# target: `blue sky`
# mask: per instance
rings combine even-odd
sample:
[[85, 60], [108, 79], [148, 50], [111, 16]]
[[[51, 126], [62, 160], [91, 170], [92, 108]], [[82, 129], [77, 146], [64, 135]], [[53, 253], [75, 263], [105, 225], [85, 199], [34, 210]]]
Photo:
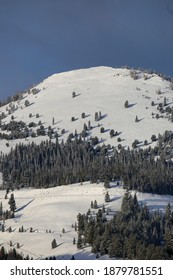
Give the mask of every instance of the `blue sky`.
[[114, 67], [120, 67], [126, 65], [133, 67], [139, 67], [151, 69], [173, 77], [173, 0], [28, 0], [0, 0], [0, 33], [1, 37], [0, 44], [0, 100], [4, 99], [9, 96], [28, 88], [33, 84], [41, 81], [45, 78], [55, 73], [76, 69], [102, 65]]

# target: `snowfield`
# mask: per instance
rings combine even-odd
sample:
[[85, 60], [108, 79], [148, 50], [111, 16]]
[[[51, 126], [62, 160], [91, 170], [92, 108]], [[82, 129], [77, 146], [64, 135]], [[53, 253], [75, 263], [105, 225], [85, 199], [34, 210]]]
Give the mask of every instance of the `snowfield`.
[[[0, 113], [4, 112], [6, 116], [1, 123], [9, 123], [13, 114], [15, 121], [23, 121], [28, 124], [34, 121], [37, 125], [40, 120], [46, 129], [50, 126], [60, 135], [59, 140], [66, 140], [69, 134], [74, 132], [81, 133], [85, 122], [87, 126], [89, 120], [93, 128], [90, 132], [88, 137], [95, 136], [102, 140], [102, 143], [118, 146], [117, 137], [110, 138], [110, 129], [117, 131], [122, 140], [121, 144], [125, 147], [131, 147], [132, 143], [137, 138], [142, 146], [145, 139], [151, 144], [151, 137], [154, 133], [157, 137], [159, 133], [163, 133], [167, 130], [172, 130], [172, 122], [168, 120], [166, 114], [159, 114], [163, 116], [156, 119], [156, 114], [158, 113], [157, 106], [164, 101], [164, 97], [166, 97], [166, 103], [172, 107], [173, 101], [173, 90], [171, 90], [169, 81], [164, 80], [155, 74], [145, 74], [139, 71], [136, 71], [138, 78], [135, 80], [130, 76], [130, 70], [124, 69], [105, 67], [93, 67], [93, 68], [71, 71], [52, 75], [36, 86], [34, 87], [41, 91], [34, 95], [31, 90], [23, 95], [23, 99], [11, 103], [0, 108]], [[0, 139], [0, 151], [7, 152], [19, 142], [27, 143], [33, 141], [38, 143], [42, 140], [46, 140], [48, 136], [40, 137], [8, 141]], [[100, 122], [95, 121], [95, 112], [101, 112], [102, 116]], [[18, 109], [9, 114], [7, 113], [13, 104]], [[129, 108], [124, 108], [124, 104], [127, 99], [129, 103]], [[105, 132], [100, 134], [100, 129], [103, 125]], [[76, 97], [72, 98], [72, 91], [76, 92]], [[31, 105], [24, 106], [27, 99]], [[85, 118], [80, 117], [82, 113], [85, 113]], [[137, 115], [139, 122], [134, 122]], [[76, 121], [70, 121], [73, 116]], [[60, 133], [65, 128], [65, 134]], [[35, 118], [38, 113], [40, 118]], [[151, 106], [153, 100], [155, 105]], [[54, 117], [54, 124], [51, 123]], [[7, 141], [10, 147], [6, 146]], [[28, 116], [32, 113], [32, 117]], [[35, 130], [40, 126], [36, 126]]]
[[[5, 220], [5, 232], [0, 232], [0, 245], [8, 249], [10, 248], [9, 244], [12, 240], [12, 247], [16, 248], [18, 242], [20, 245], [20, 249], [16, 249], [25, 255], [27, 254], [34, 259], [43, 259], [47, 257], [54, 256], [58, 259], [62, 260], [63, 259], [68, 260], [74, 255], [76, 260], [91, 259], [96, 259], [95, 255], [92, 254], [89, 247], [79, 251], [75, 245], [73, 245], [73, 239], [77, 239], [77, 233], [72, 226], [77, 222], [77, 217], [78, 213], [86, 213], [90, 207], [91, 201], [97, 200], [98, 206], [102, 208], [103, 203], [108, 210], [109, 208], [109, 216], [106, 217], [109, 219], [114, 215], [115, 211], [120, 209], [123, 195], [125, 191], [121, 186], [117, 186], [116, 183], [111, 183], [112, 187], [108, 189], [111, 199], [111, 203], [105, 203], [104, 200], [106, 190], [102, 184], [91, 184], [86, 181], [83, 185], [77, 184], [65, 186], [60, 186], [48, 189], [24, 189], [13, 191], [16, 202], [17, 209], [16, 210], [14, 219]], [[173, 208], [173, 197], [168, 195], [157, 195], [137, 193], [138, 200], [149, 207], [151, 211], [159, 210], [163, 212], [169, 201]], [[8, 199], [4, 200], [5, 191], [0, 191], [0, 201], [2, 201], [4, 210], [9, 208]], [[58, 247], [54, 249], [51, 248], [51, 243], [54, 238], [56, 239]], [[10, 225], [12, 228], [12, 233], [7, 232]], [[98, 210], [91, 209], [93, 216]], [[19, 232], [19, 229], [23, 226], [24, 228], [24, 232]], [[65, 233], [61, 233], [63, 228], [65, 229]], [[32, 226], [33, 232], [29, 232]], [[99, 259], [108, 258], [104, 256]], [[10, 197], [10, 192], [8, 196]]]

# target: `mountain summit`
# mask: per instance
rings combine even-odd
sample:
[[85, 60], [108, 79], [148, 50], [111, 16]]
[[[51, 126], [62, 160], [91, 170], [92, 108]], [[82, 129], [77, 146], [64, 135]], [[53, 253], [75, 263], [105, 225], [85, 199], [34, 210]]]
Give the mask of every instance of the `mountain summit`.
[[[36, 86], [14, 99], [8, 104], [0, 108], [1, 124], [1, 133], [0, 150], [5, 153], [18, 142], [34, 141], [39, 142], [48, 137], [52, 139], [58, 137], [59, 141], [67, 139], [69, 135], [81, 135], [87, 139], [97, 136], [101, 143], [110, 144], [116, 146], [120, 143], [125, 147], [131, 147], [136, 139], [141, 146], [147, 143], [150, 144], [153, 134], [157, 139], [158, 134], [172, 129], [173, 112], [172, 114], [173, 94], [172, 85], [171, 81], [166, 80], [154, 73], [149, 73], [131, 69], [124, 69], [105, 67], [96, 67], [92, 68], [77, 70], [52, 75]], [[18, 136], [10, 130], [8, 124], [12, 121], [16, 123], [23, 122], [23, 126], [19, 128]], [[3, 134], [11, 136], [5, 138]]]

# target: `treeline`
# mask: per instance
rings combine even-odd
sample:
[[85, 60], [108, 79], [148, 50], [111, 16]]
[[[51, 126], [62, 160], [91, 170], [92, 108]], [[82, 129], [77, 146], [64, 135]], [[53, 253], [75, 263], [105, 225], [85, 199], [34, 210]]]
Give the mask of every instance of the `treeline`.
[[117, 211], [111, 220], [107, 220], [107, 216], [104, 210], [100, 208], [94, 218], [89, 210], [87, 214], [78, 214], [78, 234], [77, 247], [80, 249], [89, 245], [92, 247], [92, 252], [96, 254], [96, 257], [107, 254], [112, 258], [129, 259], [144, 259], [148, 260], [153, 259], [173, 259], [173, 214], [169, 203], [166, 209], [165, 213], [158, 212], [150, 213], [148, 207], [139, 205], [136, 195], [133, 196], [127, 191], [124, 196], [122, 202], [121, 211]]
[[0, 249], [0, 260], [28, 260], [30, 259], [29, 256], [28, 254], [25, 258], [23, 255], [23, 254], [17, 252], [15, 248], [12, 249], [8, 251], [2, 246]]
[[109, 145], [95, 146], [95, 137], [87, 142], [80, 137], [73, 138], [69, 137], [67, 141], [59, 143], [57, 138], [54, 143], [52, 140], [42, 141], [39, 146], [33, 142], [27, 145], [23, 144], [17, 144], [7, 155], [1, 155], [0, 162], [0, 170], [3, 174], [3, 188], [10, 189], [24, 187], [34, 187], [38, 188], [45, 187], [51, 187], [59, 185], [90, 181], [94, 183], [99, 181], [104, 182], [109, 182], [113, 180], [123, 180], [125, 188], [136, 190], [143, 192], [150, 192], [160, 194], [173, 194], [173, 171], [172, 152], [173, 140], [172, 133], [168, 133], [163, 137], [159, 136], [159, 144], [154, 148], [149, 147], [144, 149], [126, 149], [122, 148], [119, 150]]

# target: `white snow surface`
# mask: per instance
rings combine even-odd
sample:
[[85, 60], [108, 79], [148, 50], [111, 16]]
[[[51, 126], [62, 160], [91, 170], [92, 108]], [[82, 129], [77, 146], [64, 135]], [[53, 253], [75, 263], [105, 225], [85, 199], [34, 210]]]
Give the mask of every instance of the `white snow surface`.
[[[118, 146], [117, 137], [110, 138], [109, 131], [113, 129], [118, 132], [122, 140], [121, 144], [125, 147], [131, 147], [132, 142], [136, 139], [140, 141], [142, 146], [144, 139], [151, 143], [151, 137], [154, 133], [157, 137], [159, 133], [163, 133], [167, 130], [172, 130], [172, 123], [166, 118], [152, 118], [152, 113], [158, 113], [157, 109], [158, 103], [163, 103], [164, 97], [166, 97], [167, 102], [171, 107], [173, 103], [173, 92], [168, 81], [164, 80], [155, 74], [147, 74], [148, 79], [144, 79], [144, 72], [136, 71], [138, 74], [138, 79], [134, 80], [130, 75], [130, 70], [126, 69], [105, 67], [93, 67], [93, 68], [77, 70], [52, 75], [36, 86], [35, 87], [41, 91], [35, 95], [32, 93], [24, 93], [22, 101], [10, 102], [19, 108], [12, 113], [16, 121], [22, 120], [28, 124], [33, 121], [38, 124], [39, 120], [41, 120], [45, 128], [52, 126], [60, 135], [60, 141], [67, 138], [68, 134], [76, 132], [81, 133], [85, 122], [87, 126], [89, 120], [93, 128], [88, 136], [98, 136], [102, 143]], [[7, 140], [0, 140], [0, 151], [5, 153], [10, 151], [11, 147], [14, 147], [16, 143], [21, 142], [25, 143], [32, 141], [39, 142], [47, 137], [40, 137], [17, 140], [13, 140], [9, 141], [9, 147], [6, 146]], [[4, 112], [8, 115], [1, 121], [7, 123], [11, 120], [11, 113], [9, 116], [6, 108], [9, 108], [9, 104], [0, 108], [0, 113]], [[95, 112], [101, 111], [103, 118], [98, 122], [94, 121]], [[127, 99], [130, 105], [128, 109], [124, 108], [124, 104]], [[100, 133], [100, 126], [105, 127], [105, 133]], [[26, 107], [25, 103], [26, 99], [30, 102], [30, 106]], [[72, 91], [76, 91], [76, 97], [72, 98]], [[139, 122], [135, 122], [135, 116], [138, 116]], [[83, 120], [81, 115], [84, 112], [86, 116]], [[51, 125], [53, 117], [55, 121], [55, 125]], [[61, 133], [63, 128], [66, 132], [63, 136]], [[151, 106], [152, 100], [157, 105]], [[73, 123], [71, 117], [77, 118]], [[29, 118], [30, 112], [34, 116]], [[161, 94], [156, 93], [160, 90]], [[37, 113], [40, 117], [36, 118]]]
[[[82, 184], [84, 185], [76, 184], [65, 186], [60, 186], [48, 189], [22, 189], [13, 191], [16, 202], [17, 209], [16, 210], [14, 219], [5, 220], [5, 232], [0, 232], [0, 245], [10, 250], [9, 242], [12, 241], [12, 248], [16, 248], [18, 241], [21, 247], [17, 250], [25, 255], [27, 254], [35, 259], [43, 259], [47, 257], [54, 256], [60, 260], [68, 260], [74, 255], [76, 260], [82, 260], [87, 259], [89, 260], [96, 259], [95, 255], [91, 253], [91, 248], [89, 247], [79, 251], [75, 245], [73, 245], [73, 238], [77, 239], [77, 233], [72, 227], [77, 221], [77, 217], [78, 213], [86, 213], [90, 207], [92, 201], [97, 200], [98, 207], [102, 208], [104, 203], [105, 208], [110, 210], [107, 218], [110, 219], [114, 214], [116, 210], [120, 210], [122, 198], [125, 191], [121, 186], [117, 186], [116, 183], [111, 183], [111, 187], [108, 190], [112, 202], [106, 203], [104, 201], [106, 190], [102, 184], [90, 184], [88, 181]], [[170, 202], [173, 208], [173, 197], [169, 195], [160, 195], [137, 193], [138, 201], [148, 206], [151, 211], [159, 210], [164, 211], [166, 206]], [[2, 201], [4, 210], [9, 209], [8, 199], [4, 199], [5, 191], [0, 191], [0, 201]], [[51, 243], [54, 238], [56, 239], [58, 246], [54, 249], [51, 248]], [[23, 225], [25, 232], [22, 233], [18, 231]], [[10, 225], [12, 228], [12, 233], [7, 232]], [[34, 232], [30, 233], [29, 231], [32, 226]], [[101, 259], [108, 258], [108, 255], [100, 258]], [[63, 228], [65, 229], [65, 233], [61, 233]], [[98, 210], [90, 209], [96, 213]], [[10, 198], [10, 192], [8, 196]]]

